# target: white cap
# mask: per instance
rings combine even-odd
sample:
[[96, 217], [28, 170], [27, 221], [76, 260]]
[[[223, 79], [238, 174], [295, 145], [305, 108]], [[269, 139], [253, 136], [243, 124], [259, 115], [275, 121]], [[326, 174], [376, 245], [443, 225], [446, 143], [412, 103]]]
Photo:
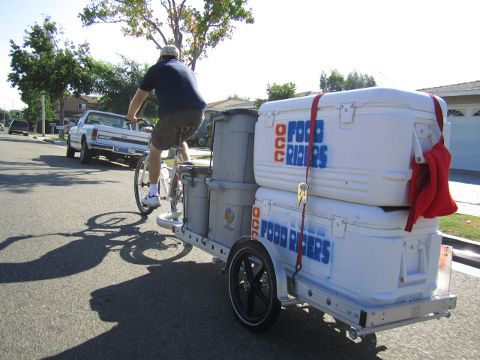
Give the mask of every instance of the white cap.
[[162, 48], [160, 53], [160, 57], [167, 56], [169, 56], [174, 57], [178, 59], [179, 55], [178, 49], [175, 46], [171, 45], [167, 45]]

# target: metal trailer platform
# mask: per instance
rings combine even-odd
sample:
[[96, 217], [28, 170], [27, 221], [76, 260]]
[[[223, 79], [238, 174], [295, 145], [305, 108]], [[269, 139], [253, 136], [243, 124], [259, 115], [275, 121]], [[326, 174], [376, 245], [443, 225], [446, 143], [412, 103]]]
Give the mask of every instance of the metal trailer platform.
[[[450, 311], [456, 307], [457, 296], [449, 294], [435, 295], [430, 298], [384, 306], [364, 307], [339, 294], [328, 290], [303, 278], [300, 273], [293, 283], [276, 255], [276, 248], [267, 246], [267, 250], [274, 265], [277, 284], [277, 296], [284, 306], [300, 303], [307, 303], [319, 310], [350, 326], [349, 334], [352, 339], [381, 331], [425, 321], [450, 316]], [[162, 227], [172, 229], [175, 236], [184, 242], [197, 247], [226, 263], [228, 262], [231, 249], [213, 240], [199, 235], [186, 229], [181, 221], [173, 221], [168, 215], [164, 214], [157, 217], [157, 224]]]

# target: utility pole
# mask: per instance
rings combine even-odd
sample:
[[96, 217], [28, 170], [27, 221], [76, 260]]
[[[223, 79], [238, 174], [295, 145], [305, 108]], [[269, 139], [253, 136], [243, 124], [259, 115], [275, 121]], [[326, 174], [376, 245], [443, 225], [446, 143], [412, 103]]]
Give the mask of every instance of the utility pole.
[[42, 95], [42, 135], [44, 138], [45, 134], [45, 95]]

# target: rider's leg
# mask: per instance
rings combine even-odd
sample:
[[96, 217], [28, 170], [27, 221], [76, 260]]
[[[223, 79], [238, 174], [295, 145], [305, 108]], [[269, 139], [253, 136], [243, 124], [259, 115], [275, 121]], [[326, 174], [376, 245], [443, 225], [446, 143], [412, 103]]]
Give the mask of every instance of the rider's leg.
[[189, 149], [188, 146], [187, 142], [183, 141], [185, 142], [182, 142], [181, 152], [182, 158], [184, 162], [189, 162], [191, 161], [188, 150]]
[[155, 208], [160, 206], [160, 202], [158, 190], [158, 185], [160, 174], [160, 170], [161, 152], [163, 152], [152, 145], [151, 143], [150, 148], [149, 161], [148, 165], [150, 186], [149, 189], [149, 193], [142, 200], [143, 205], [149, 206]]
[[[161, 160], [161, 156], [162, 150], [157, 149], [152, 143], [150, 147], [149, 162], [149, 172], [150, 190], [157, 190], [156, 195], [158, 195], [158, 185], [160, 174]], [[154, 194], [150, 192], [151, 195], [155, 195]], [[156, 187], [152, 189], [152, 186]]]

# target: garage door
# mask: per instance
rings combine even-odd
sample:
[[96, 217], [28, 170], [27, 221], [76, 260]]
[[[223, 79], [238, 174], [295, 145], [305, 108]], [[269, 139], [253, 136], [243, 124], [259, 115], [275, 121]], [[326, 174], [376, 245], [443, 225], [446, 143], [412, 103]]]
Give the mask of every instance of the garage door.
[[466, 117], [464, 111], [452, 109], [449, 112], [448, 121], [452, 123], [450, 142], [450, 150], [452, 154], [452, 161], [451, 168], [458, 169], [480, 171], [480, 110], [473, 113], [474, 114]]

